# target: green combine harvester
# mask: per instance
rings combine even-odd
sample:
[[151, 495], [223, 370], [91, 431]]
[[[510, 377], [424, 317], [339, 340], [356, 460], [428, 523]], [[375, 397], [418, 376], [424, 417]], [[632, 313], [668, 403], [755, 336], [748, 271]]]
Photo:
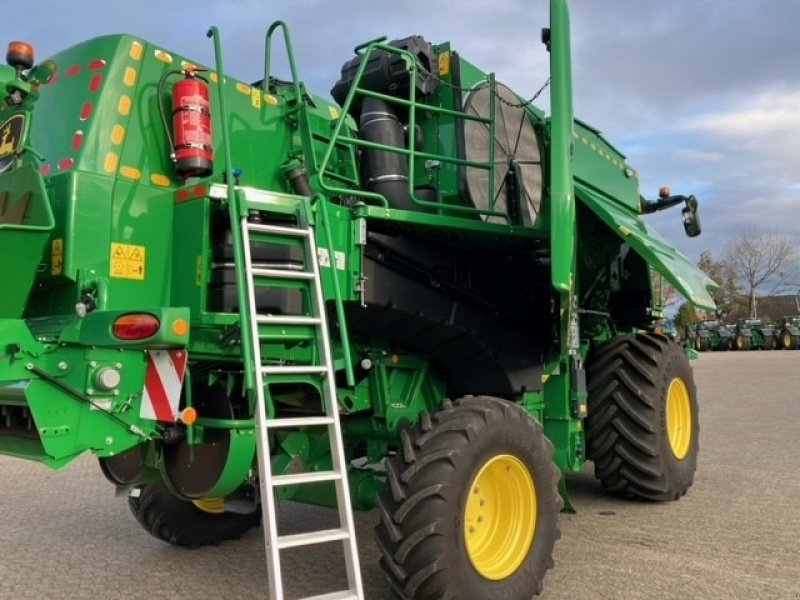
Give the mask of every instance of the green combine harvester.
[[[653, 201], [640, 196], [638, 174], [599, 131], [573, 117], [568, 13], [565, 0], [551, 0], [551, 23], [542, 36], [551, 61], [550, 116], [457, 53], [449, 43], [432, 44], [420, 37], [365, 42], [344, 65], [332, 92], [337, 104], [309, 93], [298, 75], [288, 29], [279, 21], [267, 30], [264, 74], [255, 85], [234, 79], [224, 70], [219, 31], [211, 29], [217, 64], [207, 67], [135, 36], [117, 35], [90, 39], [36, 66], [31, 46], [15, 41], [0, 72], [0, 280], [0, 453], [61, 468], [87, 451], [97, 455], [105, 477], [129, 495], [130, 509], [147, 531], [173, 545], [200, 546], [232, 539], [263, 523], [271, 599], [283, 598], [281, 551], [329, 542], [342, 545], [348, 589], [328, 591], [319, 598], [363, 598], [352, 511], [378, 508], [377, 543], [390, 586], [400, 598], [527, 599], [541, 591], [559, 533], [557, 517], [568, 501], [564, 475], [591, 460], [604, 489], [624, 497], [658, 501], [679, 499], [693, 483], [698, 447], [697, 399], [692, 371], [679, 344], [654, 330], [662, 315], [650, 283], [656, 269], [697, 307], [713, 311], [712, 282], [641, 220], [641, 215], [680, 204], [687, 234], [698, 235], [697, 199], [664, 191]], [[277, 504], [285, 499], [336, 508], [339, 521], [334, 528], [286, 534], [276, 527]], [[291, 73], [280, 80], [271, 70], [277, 38], [288, 56]]]

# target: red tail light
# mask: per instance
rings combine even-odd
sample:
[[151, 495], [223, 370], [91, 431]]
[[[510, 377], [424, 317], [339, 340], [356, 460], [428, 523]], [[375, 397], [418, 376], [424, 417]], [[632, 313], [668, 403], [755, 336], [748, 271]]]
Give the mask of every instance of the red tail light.
[[148, 339], [157, 333], [160, 327], [160, 322], [155, 316], [144, 313], [136, 313], [122, 316], [115, 320], [112, 328], [114, 336], [119, 339], [128, 341]]

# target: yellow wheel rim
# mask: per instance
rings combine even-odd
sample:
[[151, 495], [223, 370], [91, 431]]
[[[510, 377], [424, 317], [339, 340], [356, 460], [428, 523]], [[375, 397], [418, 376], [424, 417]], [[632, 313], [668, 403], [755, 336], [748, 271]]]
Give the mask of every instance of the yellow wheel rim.
[[516, 457], [504, 454], [493, 457], [484, 464], [468, 488], [468, 497], [465, 508], [464, 531], [467, 553], [474, 568], [484, 577], [491, 580], [503, 580], [517, 570], [528, 555], [534, 538], [536, 524], [537, 504], [536, 492], [533, 479], [527, 467]]
[[667, 394], [666, 412], [667, 422], [667, 433], [671, 449], [676, 458], [680, 460], [686, 457], [691, 446], [692, 414], [689, 394], [686, 386], [682, 379], [676, 377], [670, 383]]
[[783, 339], [783, 344], [785, 349], [790, 349], [792, 341], [791, 336], [789, 333], [785, 333]]
[[224, 503], [224, 497], [218, 497], [214, 498], [206, 498], [192, 501], [196, 507], [205, 512], [213, 514], [221, 514], [225, 512]]

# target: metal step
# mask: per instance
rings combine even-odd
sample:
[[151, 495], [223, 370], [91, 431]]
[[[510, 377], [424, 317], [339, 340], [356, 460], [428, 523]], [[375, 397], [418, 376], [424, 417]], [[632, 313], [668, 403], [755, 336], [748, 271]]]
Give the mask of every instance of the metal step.
[[345, 528], [339, 528], [335, 529], [314, 531], [297, 534], [278, 536], [277, 541], [279, 549], [313, 545], [336, 541], [344, 540], [350, 538], [350, 534]]
[[266, 366], [261, 368], [263, 375], [322, 375], [326, 374], [328, 370], [326, 366], [322, 365], [292, 365], [290, 366]]
[[247, 222], [247, 229], [250, 231], [260, 233], [267, 233], [277, 235], [300, 237], [308, 237], [309, 233], [307, 229], [290, 227], [252, 223]]
[[318, 471], [314, 472], [297, 473], [282, 475], [274, 475], [271, 480], [271, 485], [274, 487], [290, 485], [295, 485], [328, 482], [339, 480], [342, 478], [341, 473], [333, 471]]
[[251, 272], [254, 276], [258, 277], [276, 279], [305, 280], [314, 280], [314, 274], [306, 271], [304, 271], [281, 269], [253, 268]]
[[328, 416], [319, 416], [317, 417], [298, 417], [290, 418], [268, 419], [266, 422], [266, 427], [275, 429], [280, 428], [291, 428], [309, 426], [315, 426], [332, 425], [335, 421], [334, 417]]
[[316, 326], [321, 325], [321, 319], [318, 317], [313, 317], [297, 315], [257, 315], [256, 320], [259, 325], [293, 325]]
[[358, 600], [358, 595], [351, 590], [343, 590], [340, 591], [322, 594], [303, 598], [302, 600]]

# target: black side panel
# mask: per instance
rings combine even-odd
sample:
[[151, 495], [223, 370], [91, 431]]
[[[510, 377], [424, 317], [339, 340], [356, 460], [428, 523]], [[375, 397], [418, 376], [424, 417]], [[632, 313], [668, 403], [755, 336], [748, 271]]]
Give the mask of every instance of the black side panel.
[[348, 309], [348, 325], [355, 334], [375, 335], [427, 354], [449, 373], [451, 393], [511, 395], [527, 390], [541, 390], [542, 340], [548, 339], [549, 323], [549, 295], [537, 287], [537, 269], [534, 255], [530, 251], [501, 253], [404, 237], [396, 237], [371, 233], [367, 248], [365, 269], [367, 278], [366, 307], [352, 305]]

